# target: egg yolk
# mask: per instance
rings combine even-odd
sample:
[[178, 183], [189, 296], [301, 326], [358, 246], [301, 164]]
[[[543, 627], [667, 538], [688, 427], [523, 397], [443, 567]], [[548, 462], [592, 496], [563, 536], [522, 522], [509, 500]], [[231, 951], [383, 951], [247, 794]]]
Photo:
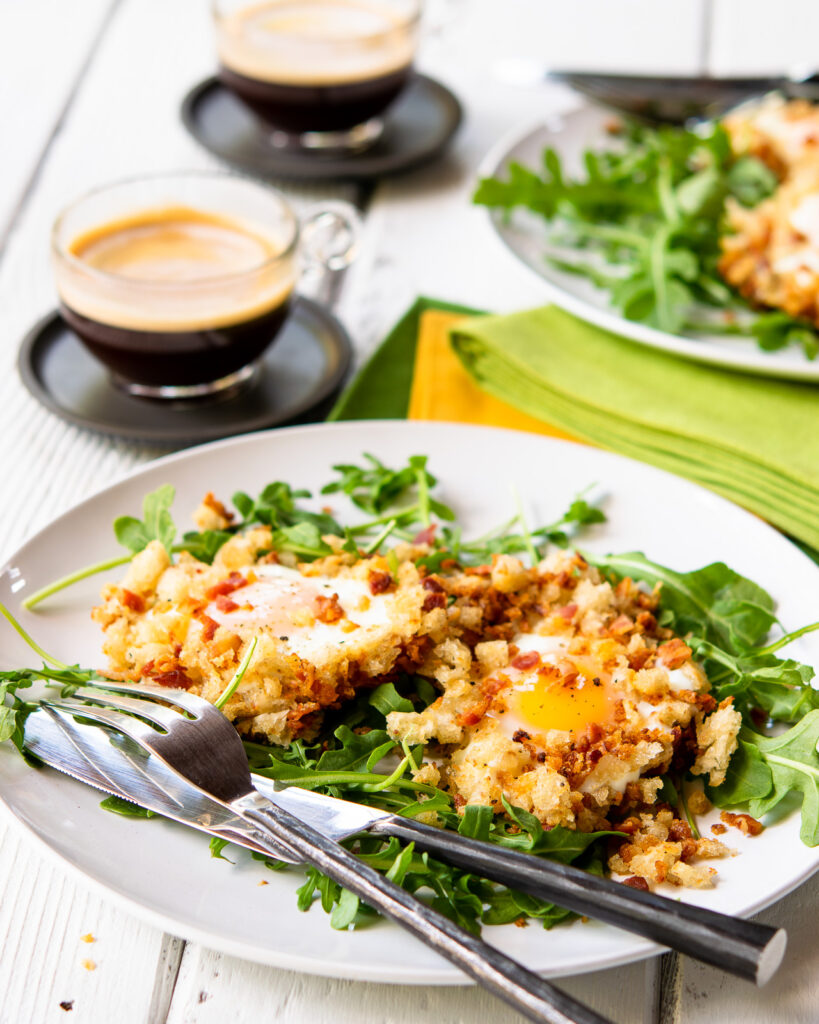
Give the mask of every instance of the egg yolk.
[[611, 686], [609, 675], [592, 666], [578, 665], [578, 672], [560, 677], [553, 673], [529, 672], [508, 694], [505, 702], [511, 719], [522, 722], [521, 728], [534, 734], [557, 730], [580, 734], [586, 731], [592, 724], [604, 725], [612, 720], [618, 696]]

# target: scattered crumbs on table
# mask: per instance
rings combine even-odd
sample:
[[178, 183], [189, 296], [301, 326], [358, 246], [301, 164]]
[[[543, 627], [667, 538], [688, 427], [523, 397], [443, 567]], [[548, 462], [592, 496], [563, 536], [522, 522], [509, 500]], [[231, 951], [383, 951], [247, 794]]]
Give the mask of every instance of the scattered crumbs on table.
[[89, 971], [92, 971], [96, 970], [97, 964], [92, 960], [88, 959], [84, 959], [81, 963], [82, 967]]
[[90, 932], [81, 936], [81, 941], [88, 944], [96, 942], [95, 936]]
[[209, 994], [205, 990], [200, 990], [198, 997], [198, 1003], [201, 1004], [210, 998]]
[[260, 880], [258, 883], [259, 886], [265, 886], [269, 884], [266, 880]]
[[70, 1012], [73, 1008], [74, 1000], [64, 1000], [59, 1003], [60, 1008], [66, 1012]]

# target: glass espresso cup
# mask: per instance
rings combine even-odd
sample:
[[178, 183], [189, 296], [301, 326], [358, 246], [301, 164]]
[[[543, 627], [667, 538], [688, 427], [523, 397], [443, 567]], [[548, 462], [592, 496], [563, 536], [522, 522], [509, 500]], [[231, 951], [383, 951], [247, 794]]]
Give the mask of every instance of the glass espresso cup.
[[[131, 394], [149, 398], [199, 398], [235, 387], [252, 376], [264, 351], [274, 341], [287, 316], [297, 279], [300, 235], [298, 218], [282, 195], [270, 188], [233, 175], [214, 173], [178, 173], [127, 180], [92, 191], [70, 205], [57, 218], [52, 233], [52, 254], [62, 316], [88, 349], [109, 370], [116, 384]], [[311, 219], [311, 227], [329, 215], [320, 207]], [[319, 256], [326, 268], [341, 265]]]
[[320, 150], [357, 149], [373, 143], [382, 131], [379, 117], [401, 92], [409, 78], [418, 38], [421, 0], [213, 0], [221, 81], [273, 130], [272, 141], [279, 146], [293, 145]]

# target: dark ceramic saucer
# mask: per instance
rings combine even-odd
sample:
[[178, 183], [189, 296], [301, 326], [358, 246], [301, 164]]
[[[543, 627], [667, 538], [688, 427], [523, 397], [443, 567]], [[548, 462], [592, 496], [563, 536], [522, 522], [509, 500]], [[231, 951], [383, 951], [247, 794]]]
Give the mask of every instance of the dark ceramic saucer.
[[462, 111], [458, 100], [445, 86], [423, 75], [414, 74], [402, 94], [384, 115], [384, 129], [378, 140], [364, 151], [342, 155], [330, 155], [302, 150], [276, 148], [270, 140], [270, 131], [215, 77], [209, 78], [194, 87], [183, 100], [181, 112], [183, 122], [196, 140], [213, 154], [239, 169], [263, 177], [298, 178], [304, 180], [338, 179], [367, 180], [408, 170], [433, 158], [445, 147], [460, 124]]
[[177, 403], [134, 398], [116, 387], [103, 367], [88, 352], [57, 312], [51, 313], [35, 325], [22, 342], [17, 366], [24, 384], [40, 403], [67, 421], [101, 433], [146, 442], [187, 445], [279, 425], [300, 418], [324, 418], [319, 408], [338, 389], [350, 364], [352, 348], [342, 324], [323, 307], [300, 296], [274, 344], [266, 351], [258, 374], [241, 389], [225, 397]]

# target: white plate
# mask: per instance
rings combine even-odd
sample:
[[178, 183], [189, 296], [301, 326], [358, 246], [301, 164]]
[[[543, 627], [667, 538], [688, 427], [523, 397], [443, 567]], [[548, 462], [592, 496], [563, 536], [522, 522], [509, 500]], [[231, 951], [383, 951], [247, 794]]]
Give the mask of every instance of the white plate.
[[[479, 532], [506, 519], [514, 505], [511, 488], [517, 485], [534, 521], [552, 521], [576, 492], [596, 482], [606, 495], [607, 523], [584, 534], [583, 544], [600, 552], [642, 549], [651, 558], [685, 571], [719, 558], [767, 587], [777, 597], [782, 620], [788, 628], [802, 625], [819, 587], [819, 569], [782, 536], [756, 518], [697, 486], [639, 463], [587, 447], [511, 431], [455, 425], [381, 421], [303, 427], [242, 437], [197, 448], [157, 461], [67, 513], [23, 547], [0, 574], [0, 599], [19, 613], [25, 626], [51, 653], [67, 661], [99, 666], [100, 634], [87, 615], [104, 578], [88, 580], [30, 613], [20, 612], [21, 597], [53, 578], [117, 552], [110, 524], [118, 514], [139, 512], [143, 495], [166, 481], [176, 486], [175, 518], [181, 528], [207, 489], [227, 498], [238, 488], [254, 493], [275, 478], [318, 490], [333, 463], [355, 461], [363, 450], [373, 452], [389, 464], [398, 464], [411, 454], [428, 453], [443, 499], [453, 505], [470, 532]], [[154, 925], [226, 952], [265, 963], [331, 976], [403, 983], [463, 983], [463, 977], [433, 952], [385, 921], [353, 933], [334, 932], [320, 909], [299, 913], [294, 896], [301, 872], [271, 873], [239, 851], [234, 866], [210, 858], [204, 837], [162, 820], [132, 821], [98, 810], [100, 794], [50, 770], [32, 770], [7, 746], [0, 750], [0, 795], [11, 814], [57, 856]], [[718, 888], [703, 892], [673, 890], [674, 896], [736, 914], [749, 914], [783, 895], [810, 875], [819, 864], [819, 853], [800, 844], [797, 812], [750, 841], [732, 828], [726, 838], [742, 855], [721, 863]], [[552, 976], [604, 968], [653, 954], [657, 946], [606, 926], [578, 921], [546, 933], [535, 925], [486, 929], [488, 940], [531, 967]], [[33, 664], [33, 656], [4, 623], [0, 631], [0, 667]], [[813, 634], [794, 644], [794, 655], [819, 665], [819, 635]]]
[[[596, 287], [586, 278], [557, 269], [545, 260], [547, 244], [544, 220], [527, 210], [515, 209], [510, 216], [499, 210], [487, 210], [492, 226], [504, 245], [524, 264], [543, 280], [545, 298], [576, 316], [611, 332], [685, 358], [761, 375], [819, 382], [819, 359], [811, 361], [796, 346], [770, 353], [761, 350], [752, 337], [701, 334], [680, 336], [625, 319], [612, 305], [607, 292]], [[503, 139], [486, 157], [480, 169], [480, 177], [505, 176], [509, 163], [515, 161], [532, 168], [540, 168], [543, 150], [548, 146], [557, 150], [569, 174], [581, 172], [583, 150], [611, 144], [611, 137], [606, 134], [605, 125], [612, 121], [612, 112], [593, 105], [585, 105]]]

